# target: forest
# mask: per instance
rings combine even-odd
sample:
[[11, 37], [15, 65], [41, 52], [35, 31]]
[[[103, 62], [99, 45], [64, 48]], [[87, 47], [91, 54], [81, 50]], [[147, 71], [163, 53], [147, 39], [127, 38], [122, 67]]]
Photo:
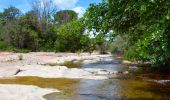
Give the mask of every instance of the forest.
[[1, 35], [0, 48], [2, 50], [9, 50], [19, 52], [40, 51], [60, 51], [62, 52], [67, 51], [74, 52], [81, 49], [87, 45], [88, 37], [83, 33], [85, 29], [83, 23], [81, 19], [78, 19], [78, 14], [71, 10], [69, 10], [57, 11], [55, 5], [54, 7], [53, 2], [44, 0], [45, 1], [36, 0], [38, 1], [34, 1], [30, 4], [32, 5], [32, 10], [28, 12], [24, 13], [23, 13], [18, 9], [14, 7], [11, 7], [4, 9], [4, 11], [0, 13], [0, 37]]
[[48, 0], [42, 0], [41, 2], [38, 0], [33, 1], [35, 2], [31, 2], [32, 10], [28, 11], [30, 12], [23, 13], [15, 7], [11, 7], [4, 9], [4, 11], [0, 13], [0, 50], [3, 51], [28, 52], [44, 51], [49, 52], [91, 52], [95, 50], [99, 50], [103, 54], [110, 50], [114, 54], [122, 55], [124, 59], [132, 61], [150, 65], [154, 67], [166, 66], [170, 65], [170, 2], [167, 0], [104, 0], [98, 4], [91, 4], [83, 16], [84, 17], [79, 18], [77, 13], [71, 10], [59, 10], [54, 6], [52, 1]]

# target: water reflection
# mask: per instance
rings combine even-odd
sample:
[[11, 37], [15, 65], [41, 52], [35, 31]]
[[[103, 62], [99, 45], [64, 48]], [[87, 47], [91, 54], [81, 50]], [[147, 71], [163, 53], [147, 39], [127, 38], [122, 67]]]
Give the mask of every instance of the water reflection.
[[[170, 100], [170, 82], [166, 81], [163, 84], [155, 81], [155, 80], [159, 81], [164, 80], [168, 80], [170, 79], [170, 75], [161, 75], [158, 73], [152, 73], [140, 71], [135, 71], [137, 72], [130, 72], [132, 73], [130, 77], [126, 78], [113, 79], [103, 80], [84, 80], [64, 79], [53, 79], [34, 77], [19, 77], [15, 79], [0, 79], [0, 84], [16, 84], [31, 85], [35, 85], [44, 88], [51, 88], [58, 89], [62, 92], [58, 93], [54, 93], [43, 96], [48, 100]], [[127, 68], [122, 66], [120, 63], [113, 63], [114, 61], [105, 62], [101, 61], [100, 62], [92, 64], [90, 64], [82, 66], [82, 68], [96, 68], [108, 70], [112, 70], [117, 71], [127, 70]]]
[[79, 93], [79, 95], [77, 95], [77, 100], [115, 100], [120, 99], [119, 92], [120, 88], [119, 90], [118, 80], [116, 79], [112, 80], [114, 79], [110, 80], [112, 79], [108, 80], [101, 81], [89, 80], [84, 80], [80, 81], [79, 88], [80, 88]]
[[170, 90], [170, 88], [168, 84], [166, 85], [156, 83], [142, 80], [121, 80], [120, 83], [121, 89], [121, 93], [120, 93], [122, 97], [123, 98], [127, 100], [169, 100], [170, 98], [170, 94], [169, 96]]

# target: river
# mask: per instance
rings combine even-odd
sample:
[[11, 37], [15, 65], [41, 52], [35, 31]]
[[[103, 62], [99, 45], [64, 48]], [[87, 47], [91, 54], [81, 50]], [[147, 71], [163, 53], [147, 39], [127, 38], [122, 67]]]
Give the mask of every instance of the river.
[[101, 61], [94, 63], [81, 65], [81, 68], [90, 68], [107, 70], [118, 71], [122, 71], [122, 72], [127, 70], [131, 73], [127, 75], [121, 75], [121, 77], [108, 79], [109, 80], [99, 80], [71, 79], [53, 79], [34, 77], [20, 77], [13, 79], [2, 79], [0, 80], [0, 84], [18, 84], [31, 85], [35, 85], [44, 88], [55, 88], [60, 90], [62, 92], [58, 93], [54, 93], [43, 96], [48, 100], [170, 100], [170, 84], [169, 80], [170, 78], [168, 74], [164, 75], [160, 75], [157, 73], [152, 74], [147, 72], [148, 73], [141, 71], [134, 71], [135, 69], [132, 70], [128, 67], [124, 65], [118, 60], [114, 59], [110, 57], [106, 59], [101, 59]]

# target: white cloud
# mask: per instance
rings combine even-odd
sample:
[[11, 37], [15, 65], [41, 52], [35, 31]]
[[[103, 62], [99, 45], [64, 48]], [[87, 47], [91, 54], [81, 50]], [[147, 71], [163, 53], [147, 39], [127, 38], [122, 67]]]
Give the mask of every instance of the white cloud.
[[76, 7], [72, 9], [74, 11], [79, 14], [79, 18], [82, 17], [86, 10], [84, 9], [86, 8], [80, 7]]
[[77, 0], [54, 0], [54, 2], [57, 6], [58, 8], [63, 10], [64, 9], [68, 9], [75, 6], [75, 4], [79, 1]]

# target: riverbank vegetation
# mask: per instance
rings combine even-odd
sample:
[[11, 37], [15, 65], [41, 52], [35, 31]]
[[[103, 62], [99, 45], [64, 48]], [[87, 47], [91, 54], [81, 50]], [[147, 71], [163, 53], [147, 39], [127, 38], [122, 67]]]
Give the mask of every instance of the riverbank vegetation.
[[32, 10], [25, 13], [23, 13], [18, 9], [15, 7], [11, 7], [4, 9], [4, 11], [0, 13], [0, 50], [3, 51], [27, 52], [34, 51], [45, 51], [66, 52], [73, 52], [92, 51], [96, 48], [90, 49], [95, 40], [94, 38], [90, 38], [89, 34], [85, 32], [85, 26], [82, 18], [78, 18], [78, 14], [75, 12], [71, 10], [64, 10], [58, 11], [55, 6], [51, 0], [34, 0], [30, 3], [32, 7]]
[[170, 2], [167, 0], [138, 0], [140, 1], [133, 0], [129, 1], [125, 0], [105, 0], [98, 4], [91, 4], [85, 13], [83, 17], [78, 18], [78, 14], [71, 10], [66, 10], [58, 11], [51, 1], [45, 0], [40, 1], [36, 0], [30, 4], [33, 6], [31, 11], [23, 13], [18, 9], [14, 7], [10, 7], [6, 9], [0, 13], [0, 50], [9, 50], [17, 52], [19, 49], [19, 52], [38, 51], [44, 51], [67, 52], [81, 52], [86, 51], [91, 52], [94, 50], [98, 50], [102, 53], [106, 53], [110, 47], [112, 53], [116, 53], [123, 56], [124, 58], [129, 60], [146, 64], [149, 64], [153, 66], [166, 66], [170, 65]]
[[170, 2], [166, 0], [138, 0], [140, 1], [133, 0], [129, 1], [125, 0], [106, 0], [99, 4], [91, 4], [87, 11], [86, 12], [85, 17], [88, 28], [94, 31], [99, 32], [104, 35], [108, 35], [109, 32], [114, 37], [113, 40], [113, 44], [112, 49], [113, 53], [121, 53], [126, 59], [143, 63], [148, 63], [155, 67], [156, 66], [166, 66], [170, 65]]

